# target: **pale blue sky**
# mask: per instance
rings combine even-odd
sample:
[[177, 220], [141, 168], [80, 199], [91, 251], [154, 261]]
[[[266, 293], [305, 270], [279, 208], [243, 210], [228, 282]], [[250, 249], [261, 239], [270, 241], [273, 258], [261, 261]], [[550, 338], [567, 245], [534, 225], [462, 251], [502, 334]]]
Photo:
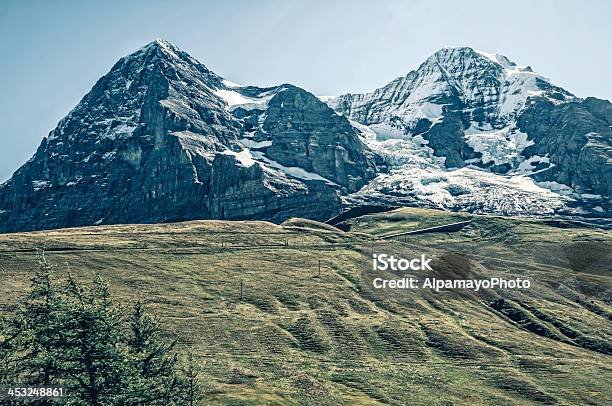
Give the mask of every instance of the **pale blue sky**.
[[31, 156], [42, 139], [120, 57], [159, 37], [174, 43], [223, 77], [242, 84], [269, 85], [290, 82], [322, 96], [372, 90], [413, 69], [439, 48], [449, 45], [462, 45], [504, 54], [519, 64], [531, 65], [536, 71], [551, 78], [553, 82], [582, 97], [589, 96], [612, 99], [611, 63], [612, 59], [612, 2], [604, 0], [577, 1], [435, 1], [429, 0], [311, 1], [153, 1], [18, 1], [0, 0], [0, 181], [5, 180]]

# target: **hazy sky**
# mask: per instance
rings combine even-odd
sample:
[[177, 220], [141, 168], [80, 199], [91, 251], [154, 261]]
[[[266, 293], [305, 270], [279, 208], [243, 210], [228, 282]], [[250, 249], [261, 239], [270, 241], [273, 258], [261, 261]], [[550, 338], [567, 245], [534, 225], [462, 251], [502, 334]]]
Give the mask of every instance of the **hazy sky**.
[[223, 77], [242, 84], [265, 85], [293, 83], [321, 96], [372, 90], [413, 69], [439, 48], [449, 45], [464, 45], [491, 52], [502, 53], [518, 64], [527, 65], [578, 96], [594, 96], [612, 100], [611, 64], [612, 60], [612, 1], [490, 1], [396, 1], [380, 0], [358, 1], [246, 1], [231, 0], [207, 1], [20, 1], [0, 0], [0, 181], [5, 180], [33, 154], [40, 141], [118, 59], [158, 37], [174, 43]]

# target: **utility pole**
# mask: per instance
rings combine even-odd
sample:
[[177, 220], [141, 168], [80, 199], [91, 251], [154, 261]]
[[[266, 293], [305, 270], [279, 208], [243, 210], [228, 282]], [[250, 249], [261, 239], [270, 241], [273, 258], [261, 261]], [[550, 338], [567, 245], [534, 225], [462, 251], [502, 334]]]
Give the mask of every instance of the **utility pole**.
[[243, 281], [241, 278], [240, 283], [240, 301], [244, 300], [243, 299]]
[[321, 274], [321, 261], [319, 258], [318, 263], [318, 275], [320, 278]]

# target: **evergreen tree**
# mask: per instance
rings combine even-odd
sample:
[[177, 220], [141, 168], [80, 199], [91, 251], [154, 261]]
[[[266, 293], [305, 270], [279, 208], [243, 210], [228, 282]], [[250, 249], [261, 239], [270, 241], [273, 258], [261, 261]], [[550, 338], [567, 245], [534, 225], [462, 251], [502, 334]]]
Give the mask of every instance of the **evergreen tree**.
[[163, 337], [159, 322], [146, 314], [142, 302], [138, 301], [134, 306], [129, 321], [129, 330], [127, 342], [131, 357], [131, 366], [135, 372], [131, 381], [128, 393], [131, 398], [132, 404], [153, 405], [163, 405], [172, 404], [172, 399], [176, 397], [180, 388], [177, 373], [177, 355], [172, 352], [176, 344], [176, 340], [168, 341]]
[[59, 377], [57, 362], [58, 357], [57, 346], [61, 340], [59, 326], [62, 309], [62, 305], [53, 288], [51, 280], [52, 276], [51, 268], [47, 262], [43, 250], [39, 255], [39, 268], [32, 279], [30, 292], [17, 310], [17, 316], [11, 320], [3, 322], [2, 332], [0, 334], [3, 338], [0, 347], [5, 370], [10, 372], [3, 371], [0, 379], [13, 383], [16, 379], [21, 383], [47, 385]]
[[0, 385], [15, 383], [15, 377], [17, 376], [16, 359], [14, 348], [12, 340], [15, 339], [11, 323], [4, 318], [0, 318]]
[[64, 380], [70, 397], [84, 401], [89, 405], [113, 404], [126, 385], [127, 378], [131, 372], [128, 367], [126, 350], [122, 343], [123, 338], [121, 333], [122, 317], [118, 308], [112, 306], [107, 286], [98, 275], [94, 282], [94, 288], [90, 290], [80, 287], [69, 274], [66, 292], [67, 306], [62, 340]]
[[58, 345], [62, 340], [59, 327], [63, 310], [63, 303], [57, 296], [52, 284], [52, 273], [50, 265], [47, 263], [44, 250], [40, 252], [39, 270], [32, 279], [31, 290], [25, 301], [22, 327], [26, 333], [21, 336], [26, 339], [20, 345], [26, 344], [29, 348], [22, 348], [24, 355], [20, 363], [20, 367], [27, 371], [27, 383], [38, 385], [50, 385], [59, 377], [58, 360], [60, 356]]
[[112, 303], [108, 285], [97, 275], [91, 288], [83, 288], [68, 274], [66, 287], [55, 289], [51, 270], [42, 252], [38, 271], [33, 277], [30, 291], [12, 320], [0, 320], [0, 383], [10, 384], [23, 383], [42, 385], [59, 385], [67, 387], [67, 398], [57, 401], [45, 401], [38, 404], [97, 405], [121, 406], [126, 405], [194, 405], [201, 399], [197, 382], [197, 370], [191, 356], [185, 369], [180, 370], [175, 351], [176, 341], [165, 339], [160, 323], [146, 313], [141, 302], [136, 303], [130, 315], [123, 308]]
[[[10, 320], [5, 320], [0, 327], [0, 357], [2, 361], [0, 368], [0, 383], [10, 384], [50, 385], [61, 379], [61, 352], [58, 346], [62, 341], [61, 332], [63, 305], [53, 287], [51, 266], [47, 263], [44, 250], [39, 252], [39, 268], [32, 278], [30, 291], [18, 308], [16, 317]], [[49, 399], [38, 403], [47, 405], [55, 403]]]
[[193, 355], [190, 351], [187, 356], [187, 364], [183, 371], [183, 377], [182, 384], [183, 388], [181, 392], [183, 403], [186, 406], [193, 406], [198, 404], [203, 399], [202, 390], [197, 378], [200, 369], [193, 359]]

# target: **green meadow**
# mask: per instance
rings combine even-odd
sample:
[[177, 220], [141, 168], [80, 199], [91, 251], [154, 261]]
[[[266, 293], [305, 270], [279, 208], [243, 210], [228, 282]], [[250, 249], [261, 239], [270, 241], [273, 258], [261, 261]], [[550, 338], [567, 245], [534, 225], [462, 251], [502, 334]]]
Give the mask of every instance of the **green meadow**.
[[[30, 278], [38, 267], [38, 250], [43, 249], [58, 278], [68, 272], [84, 283], [91, 283], [96, 272], [109, 282], [114, 302], [128, 304], [141, 298], [149, 312], [159, 319], [168, 337], [179, 336], [179, 350], [190, 349], [201, 367], [200, 379], [207, 405], [455, 405], [612, 404], [612, 233], [570, 222], [472, 215], [413, 208], [402, 209], [350, 219], [348, 233], [313, 221], [293, 219], [279, 225], [255, 221], [195, 221], [170, 224], [105, 226], [0, 235], [0, 312], [9, 316], [29, 289]], [[412, 272], [418, 278], [433, 277], [445, 279], [529, 278], [530, 290], [486, 290], [373, 289], [373, 278], [401, 278], [404, 274], [372, 270], [371, 253], [386, 253], [405, 258], [431, 257], [433, 271]], [[408, 235], [384, 240], [385, 235], [471, 220], [462, 230]]]

